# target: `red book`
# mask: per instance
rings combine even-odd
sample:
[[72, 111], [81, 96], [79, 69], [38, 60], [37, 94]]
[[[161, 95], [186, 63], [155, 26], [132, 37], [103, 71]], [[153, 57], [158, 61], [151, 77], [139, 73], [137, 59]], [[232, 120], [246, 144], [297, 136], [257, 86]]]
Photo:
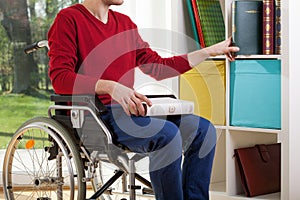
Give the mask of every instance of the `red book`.
[[263, 0], [263, 54], [274, 54], [274, 40], [275, 34], [274, 36], [275, 24], [275, 0]]
[[197, 30], [200, 43], [201, 48], [204, 48], [205, 47], [205, 43], [203, 33], [201, 26], [200, 17], [198, 10], [197, 4], [196, 0], [191, 0], [194, 16]]

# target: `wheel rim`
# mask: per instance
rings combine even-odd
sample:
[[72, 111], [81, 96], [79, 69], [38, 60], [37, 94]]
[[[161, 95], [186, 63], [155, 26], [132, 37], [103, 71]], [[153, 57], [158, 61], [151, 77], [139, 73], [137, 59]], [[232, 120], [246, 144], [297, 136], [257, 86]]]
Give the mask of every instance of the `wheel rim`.
[[[13, 137], [9, 146], [8, 146], [4, 161], [3, 176], [3, 181], [5, 192], [7, 199], [21, 199], [25, 194], [29, 196], [33, 199], [74, 199], [74, 179], [73, 164], [69, 158], [67, 149], [58, 137], [52, 130], [41, 125], [41, 123], [34, 123], [26, 126], [18, 131]], [[58, 146], [59, 151], [57, 157], [60, 159], [48, 160], [50, 153], [45, 149], [53, 147], [53, 141], [48, 141], [48, 136], [51, 136]], [[36, 141], [38, 144], [31, 145], [29, 141]], [[68, 188], [67, 193], [62, 190], [66, 188]], [[56, 164], [61, 164], [61, 168]], [[60, 163], [56, 160], [61, 160], [61, 163]]]

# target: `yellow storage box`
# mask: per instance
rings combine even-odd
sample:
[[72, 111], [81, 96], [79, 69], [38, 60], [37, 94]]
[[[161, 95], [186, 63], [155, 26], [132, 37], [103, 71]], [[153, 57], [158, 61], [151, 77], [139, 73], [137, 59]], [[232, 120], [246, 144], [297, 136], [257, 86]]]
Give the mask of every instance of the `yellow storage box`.
[[195, 107], [195, 114], [203, 117], [209, 120], [216, 125], [225, 125], [225, 86], [226, 82], [225, 77], [225, 60], [208, 60], [203, 62], [191, 70], [180, 76], [180, 99], [194, 101]]

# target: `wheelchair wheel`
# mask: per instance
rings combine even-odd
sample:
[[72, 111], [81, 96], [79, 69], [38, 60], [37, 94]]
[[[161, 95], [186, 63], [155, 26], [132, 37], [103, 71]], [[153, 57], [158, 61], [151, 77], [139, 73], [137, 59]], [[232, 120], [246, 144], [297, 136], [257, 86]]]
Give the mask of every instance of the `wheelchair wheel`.
[[4, 159], [3, 172], [3, 183], [4, 193], [7, 200], [20, 199], [53, 200], [55, 199], [60, 200], [70, 199], [81, 200], [85, 199], [86, 191], [86, 183], [82, 181], [85, 176], [83, 164], [78, 148], [72, 138], [61, 124], [52, 119], [42, 117], [38, 117], [25, 122], [16, 132], [8, 145]]

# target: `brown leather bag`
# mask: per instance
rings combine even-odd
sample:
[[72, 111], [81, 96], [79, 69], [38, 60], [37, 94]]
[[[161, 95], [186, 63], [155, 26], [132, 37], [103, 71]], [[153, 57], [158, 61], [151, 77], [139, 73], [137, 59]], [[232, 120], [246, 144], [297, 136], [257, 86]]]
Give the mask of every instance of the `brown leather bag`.
[[281, 191], [280, 190], [281, 168], [281, 143], [277, 143], [273, 144], [264, 144], [256, 145], [253, 147], [234, 149], [236, 161], [239, 171], [243, 188], [246, 196], [250, 197], [260, 195], [277, 192]]

